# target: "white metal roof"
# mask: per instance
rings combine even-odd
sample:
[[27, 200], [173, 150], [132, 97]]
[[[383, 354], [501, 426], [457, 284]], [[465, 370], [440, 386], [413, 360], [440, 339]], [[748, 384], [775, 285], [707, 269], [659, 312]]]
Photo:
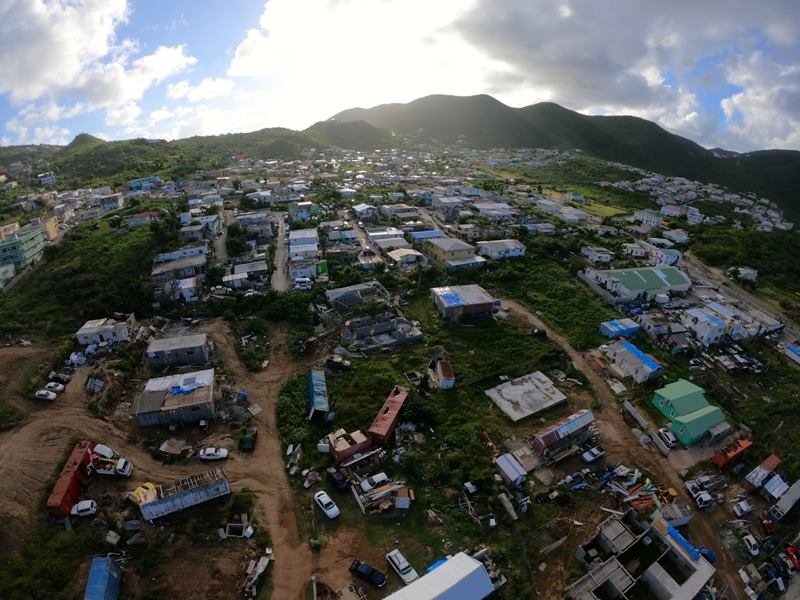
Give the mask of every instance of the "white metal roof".
[[431, 572], [395, 593], [388, 596], [386, 600], [481, 600], [493, 592], [494, 588], [483, 564], [464, 553], [459, 553]]

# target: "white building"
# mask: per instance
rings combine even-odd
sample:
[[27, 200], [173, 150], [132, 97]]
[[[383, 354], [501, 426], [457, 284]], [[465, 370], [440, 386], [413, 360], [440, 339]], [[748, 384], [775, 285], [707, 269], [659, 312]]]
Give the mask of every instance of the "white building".
[[587, 257], [591, 261], [596, 264], [603, 263], [609, 263], [613, 260], [614, 256], [613, 252], [603, 247], [597, 247], [587, 246], [581, 248], [581, 254]]
[[699, 308], [685, 310], [681, 317], [681, 324], [693, 331], [695, 338], [706, 347], [719, 343], [728, 331], [728, 326], [724, 320], [719, 317]]
[[77, 340], [80, 345], [98, 344], [102, 342], [117, 342], [126, 341], [130, 339], [135, 331], [137, 323], [133, 313], [124, 321], [118, 321], [109, 318], [105, 318], [87, 321], [78, 331], [76, 335]]
[[623, 245], [625, 254], [634, 258], [644, 258], [647, 254], [646, 250], [637, 243], [624, 243]]
[[518, 240], [510, 239], [505, 240], [483, 241], [477, 242], [479, 256], [484, 256], [496, 260], [513, 257], [525, 256], [526, 246]]
[[680, 229], [666, 230], [663, 232], [663, 236], [668, 239], [670, 239], [677, 243], [687, 243], [689, 240], [689, 234], [684, 229]]
[[661, 228], [662, 218], [663, 217], [654, 211], [647, 209], [634, 212], [634, 219], [641, 222], [644, 227], [651, 228]]
[[663, 369], [654, 359], [637, 348], [628, 341], [612, 344], [604, 351], [611, 361], [611, 368], [623, 377], [631, 377], [636, 383], [643, 383], [661, 376]]
[[396, 592], [386, 597], [386, 600], [482, 600], [494, 592], [494, 586], [483, 564], [477, 560], [462, 552], [457, 554], [432, 571]]

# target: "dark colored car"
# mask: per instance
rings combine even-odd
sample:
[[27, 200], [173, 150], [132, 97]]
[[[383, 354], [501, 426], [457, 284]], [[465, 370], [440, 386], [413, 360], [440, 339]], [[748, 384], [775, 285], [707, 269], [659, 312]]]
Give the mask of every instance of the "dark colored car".
[[253, 451], [255, 447], [258, 433], [258, 430], [255, 428], [248, 428], [245, 433], [241, 446], [243, 451]]
[[385, 586], [387, 582], [387, 578], [384, 574], [365, 563], [357, 559], [355, 559], [349, 568], [350, 572], [365, 581], [374, 585], [379, 588]]
[[347, 489], [348, 485], [347, 481], [345, 477], [340, 470], [334, 467], [329, 467], [327, 470], [327, 475], [334, 487], [337, 491], [341, 491]]
[[530, 334], [538, 337], [547, 337], [547, 332], [545, 331], [547, 330], [535, 328], [537, 329], [532, 329], [530, 330]]

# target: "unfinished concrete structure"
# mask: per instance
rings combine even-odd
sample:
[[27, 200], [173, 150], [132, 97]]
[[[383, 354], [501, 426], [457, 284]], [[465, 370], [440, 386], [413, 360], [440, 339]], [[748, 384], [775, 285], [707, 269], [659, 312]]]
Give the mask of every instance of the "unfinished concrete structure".
[[351, 433], [347, 433], [344, 429], [340, 429], [328, 436], [329, 444], [329, 452], [334, 460], [338, 463], [346, 460], [372, 446], [372, 440], [369, 435], [361, 430], [356, 430]]
[[658, 518], [650, 526], [636, 520], [636, 511], [631, 509], [623, 516], [612, 516], [598, 525], [595, 536], [576, 550], [574, 557], [589, 571], [586, 575], [567, 588], [566, 595], [573, 600], [597, 600], [603, 598], [614, 598], [624, 600], [654, 596], [660, 600], [692, 600], [705, 586], [716, 570], [705, 557], [664, 520]]
[[513, 420], [517, 421], [533, 414], [540, 412], [565, 401], [566, 397], [563, 393], [556, 389], [552, 381], [539, 371], [518, 378], [504, 383], [484, 392]]
[[388, 301], [390, 297], [389, 293], [378, 281], [371, 281], [371, 282], [333, 289], [325, 292], [327, 302], [331, 308], [338, 309], [347, 309], [373, 301]]
[[362, 350], [368, 351], [386, 347], [393, 347], [416, 342], [422, 339], [422, 333], [418, 328], [418, 322], [394, 316], [390, 311], [373, 317], [367, 316], [346, 321], [343, 337], [346, 341]]

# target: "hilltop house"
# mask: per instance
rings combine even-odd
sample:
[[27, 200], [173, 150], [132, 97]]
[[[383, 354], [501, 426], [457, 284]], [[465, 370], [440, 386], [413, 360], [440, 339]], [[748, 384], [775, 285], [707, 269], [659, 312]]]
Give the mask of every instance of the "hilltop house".
[[649, 229], [656, 228], [660, 228], [662, 223], [662, 216], [653, 210], [645, 209], [634, 212], [634, 220], [641, 222], [642, 226]]
[[211, 348], [206, 334], [197, 334], [151, 340], [143, 357], [150, 360], [151, 367], [158, 368], [169, 365], [180, 365], [209, 362]]
[[596, 264], [603, 263], [610, 263], [614, 257], [614, 253], [604, 247], [588, 246], [581, 247], [581, 254], [587, 257], [592, 262]]
[[426, 240], [424, 244], [427, 252], [430, 258], [439, 265], [445, 267], [449, 270], [456, 270], [462, 268], [478, 268], [483, 266], [488, 261], [484, 258], [479, 256], [474, 256], [475, 248], [465, 242], [451, 238], [435, 238]]
[[483, 241], [477, 242], [480, 256], [484, 256], [496, 260], [500, 260], [504, 258], [524, 256], [527, 247], [521, 242], [513, 239], [504, 239], [506, 240]]
[[137, 326], [137, 322], [133, 313], [124, 321], [118, 321], [109, 318], [105, 318], [87, 321], [76, 333], [78, 344], [83, 346], [93, 344], [98, 344], [102, 342], [115, 342], [128, 341], [133, 335]]
[[150, 211], [137, 214], [129, 219], [127, 224], [129, 229], [145, 226], [151, 223], [157, 219], [158, 213]]
[[730, 433], [730, 426], [726, 421], [724, 415], [719, 407], [711, 406], [705, 398], [703, 389], [685, 380], [679, 380], [656, 391], [652, 404], [671, 422], [670, 428], [679, 440], [687, 447], [698, 442], [712, 443]]

